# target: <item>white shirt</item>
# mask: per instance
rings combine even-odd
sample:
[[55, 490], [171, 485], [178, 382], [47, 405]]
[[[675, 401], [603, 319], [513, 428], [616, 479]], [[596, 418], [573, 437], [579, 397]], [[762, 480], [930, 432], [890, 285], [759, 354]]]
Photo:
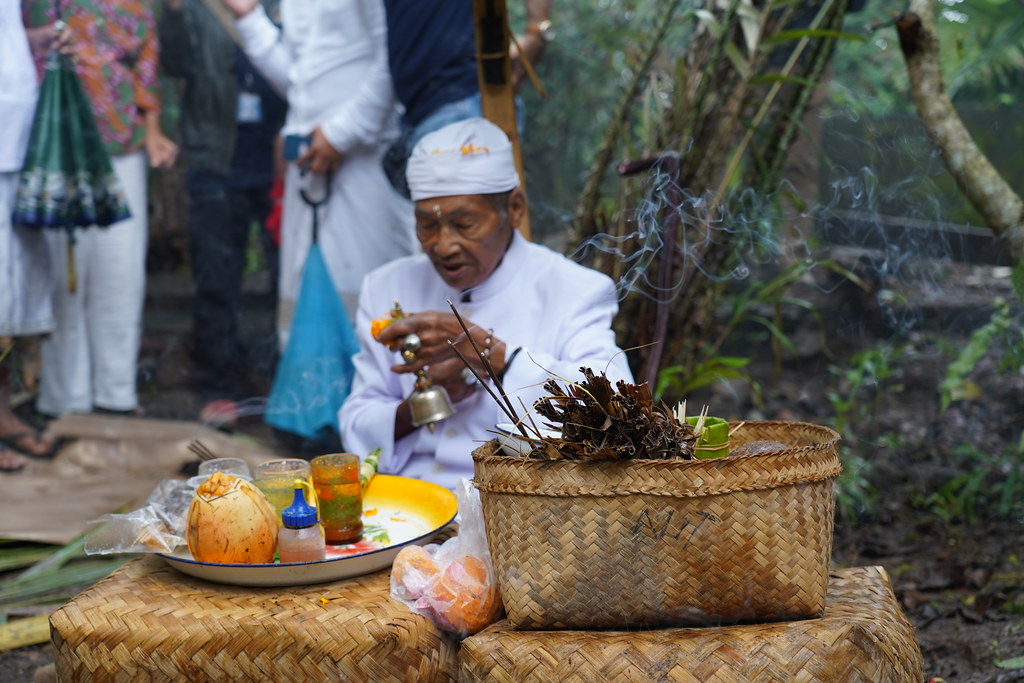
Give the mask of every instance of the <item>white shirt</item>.
[[286, 0], [281, 3], [282, 34], [271, 21], [261, 5], [236, 22], [247, 55], [256, 67], [288, 101], [289, 109], [283, 134], [306, 135], [319, 124], [331, 145], [345, 154], [359, 144], [374, 145], [397, 132], [397, 105], [388, 68], [384, 7], [380, 0]]
[[[381, 157], [398, 127], [398, 106], [388, 68], [385, 15], [382, 0], [281, 0], [282, 31], [271, 22], [261, 4], [236, 23], [249, 59], [274, 87], [287, 94], [289, 108], [283, 134], [309, 135], [318, 124], [330, 144], [343, 154], [341, 164], [332, 179], [330, 199], [319, 211], [319, 242], [331, 279], [349, 315], [353, 317], [363, 276], [375, 267], [417, 251], [412, 205], [392, 189], [381, 168]], [[281, 237], [277, 327], [282, 351], [287, 347], [293, 311], [300, 292], [306, 257], [311, 243], [313, 213], [299, 193], [304, 187], [315, 200], [325, 196], [323, 177], [312, 174], [303, 175], [295, 164], [289, 164], [286, 175]]]
[[29, 138], [37, 95], [37, 77], [21, 17], [20, 2], [6, 1], [0, 3], [0, 89], [0, 122], [4, 132], [0, 137], [0, 172], [16, 172], [21, 170]]
[[470, 302], [459, 302], [463, 294], [443, 282], [425, 255], [417, 255], [393, 262], [370, 273], [363, 282], [356, 321], [361, 350], [355, 357], [356, 375], [351, 394], [339, 413], [344, 449], [364, 457], [374, 448], [381, 448], [380, 472], [418, 477], [453, 489], [460, 477], [472, 477], [472, 450], [492, 437], [496, 423], [509, 421], [483, 388], [456, 405], [456, 414], [437, 423], [434, 434], [421, 427], [397, 442], [393, 440], [396, 406], [411, 393], [415, 379], [411, 373], [394, 374], [389, 367], [401, 361], [397, 353], [370, 337], [370, 320], [384, 316], [397, 300], [406, 312], [436, 311], [451, 312], [447, 300], [453, 301], [463, 319], [490, 330], [506, 344], [506, 359], [516, 347], [524, 348], [507, 368], [503, 385], [521, 417], [523, 413], [519, 399], [529, 407], [545, 393], [541, 385], [550, 378], [579, 380], [581, 365], [606, 372], [610, 380], [633, 381], [624, 353], [617, 347], [611, 323], [618, 309], [614, 285], [607, 276], [579, 265], [545, 247], [529, 242], [517, 233], [498, 267], [484, 283], [472, 290]]

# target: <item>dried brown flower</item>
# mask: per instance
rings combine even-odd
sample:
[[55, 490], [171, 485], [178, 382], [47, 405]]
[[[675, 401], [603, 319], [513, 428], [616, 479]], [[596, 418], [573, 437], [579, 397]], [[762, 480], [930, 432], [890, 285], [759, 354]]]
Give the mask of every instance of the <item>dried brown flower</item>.
[[564, 389], [553, 379], [543, 385], [549, 396], [539, 400], [534, 406], [538, 414], [550, 421], [549, 428], [561, 430], [561, 438], [544, 437], [528, 457], [542, 459], [592, 460], [653, 459], [693, 459], [696, 436], [691, 425], [676, 420], [672, 412], [665, 405], [656, 405], [647, 384], [636, 385], [618, 381], [614, 391], [604, 372], [597, 376], [590, 368], [582, 367], [584, 378], [581, 382], [567, 384]]

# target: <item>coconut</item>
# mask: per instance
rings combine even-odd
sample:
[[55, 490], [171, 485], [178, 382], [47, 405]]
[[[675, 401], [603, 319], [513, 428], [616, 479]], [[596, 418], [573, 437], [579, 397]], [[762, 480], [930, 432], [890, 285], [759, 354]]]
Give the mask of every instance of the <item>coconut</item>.
[[188, 510], [187, 523], [187, 545], [194, 559], [203, 562], [231, 564], [251, 564], [272, 563], [275, 557], [278, 531], [277, 514], [262, 492], [250, 482], [218, 471], [199, 486]]

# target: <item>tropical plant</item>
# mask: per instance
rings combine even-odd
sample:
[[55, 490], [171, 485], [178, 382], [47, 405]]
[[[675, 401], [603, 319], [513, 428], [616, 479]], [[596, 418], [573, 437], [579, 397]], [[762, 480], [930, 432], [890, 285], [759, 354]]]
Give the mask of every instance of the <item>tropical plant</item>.
[[[653, 384], [663, 364], [671, 369], [660, 389], [692, 387], [716, 375], [737, 372], [736, 362], [716, 359], [730, 331], [755, 310], [754, 301], [784, 301], [785, 287], [772, 287], [763, 294], [742, 290], [723, 321], [718, 315], [723, 303], [730, 301], [730, 284], [776, 259], [777, 232], [786, 215], [778, 189], [781, 170], [815, 85], [819, 82], [835, 44], [847, 3], [843, 0], [826, 0], [798, 24], [799, 3], [733, 1], [683, 8], [678, 1], [665, 3], [644, 47], [635, 56], [635, 65], [597, 151], [576, 212], [573, 240], [577, 254], [618, 281], [623, 299], [620, 335], [626, 346], [639, 349], [634, 359], [639, 377]], [[643, 158], [618, 166], [620, 173], [646, 172], [647, 183], [609, 182], [608, 171], [615, 156], [634, 154]], [[686, 51], [674, 57], [664, 43], [682, 17], [689, 29]], [[800, 264], [769, 280], [777, 285], [792, 284], [810, 265]], [[777, 344], [785, 345], [785, 337], [772, 320], [761, 318]]]
[[915, 496], [913, 502], [947, 522], [957, 519], [969, 522], [975, 519], [980, 508], [984, 507], [992, 514], [1001, 518], [1018, 518], [1024, 510], [1024, 436], [1016, 447], [997, 454], [982, 452], [970, 445], [963, 445], [953, 453], [964, 461], [957, 469], [961, 472], [926, 496]]

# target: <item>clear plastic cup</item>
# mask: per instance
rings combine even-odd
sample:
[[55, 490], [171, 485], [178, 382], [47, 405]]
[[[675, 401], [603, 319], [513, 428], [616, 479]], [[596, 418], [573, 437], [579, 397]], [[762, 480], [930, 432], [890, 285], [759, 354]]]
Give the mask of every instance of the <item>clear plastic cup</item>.
[[272, 460], [257, 464], [254, 469], [253, 482], [264, 494], [276, 511], [279, 526], [282, 522], [280, 513], [293, 502], [295, 485], [296, 480], [300, 480], [306, 493], [306, 500], [310, 505], [317, 506], [317, 498], [313, 489], [310, 464], [307, 460], [289, 458]]
[[220, 472], [247, 480], [252, 481], [252, 475], [247, 462], [239, 458], [215, 458], [215, 459], [203, 461], [198, 465], [198, 475], [207, 478], [215, 472]]

